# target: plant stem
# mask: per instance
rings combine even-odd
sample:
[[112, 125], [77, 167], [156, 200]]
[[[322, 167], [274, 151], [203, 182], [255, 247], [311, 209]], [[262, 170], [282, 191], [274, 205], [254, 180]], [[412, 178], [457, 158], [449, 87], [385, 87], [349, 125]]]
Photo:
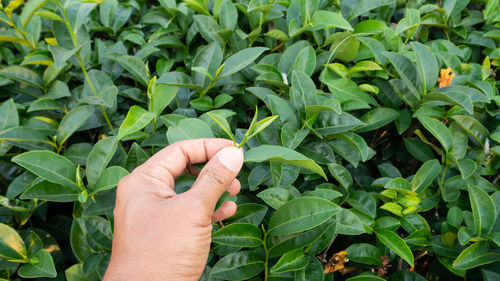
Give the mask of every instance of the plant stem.
[[[90, 79], [83, 63], [83, 61], [80, 55], [80, 51], [77, 51], [76, 54], [75, 54], [79, 62], [83, 73], [85, 77], [94, 96], [98, 96], [98, 95]], [[114, 129], [110, 120], [105, 111], [104, 107], [101, 105], [100, 107], [105, 120], [110, 130], [113, 130]]]
[[443, 174], [441, 180], [441, 184], [445, 183], [444, 182], [445, 177], [448, 166], [447, 162], [446, 164], [445, 162], [445, 168], [444, 166]]
[[268, 234], [267, 231], [266, 232], [264, 228], [262, 225], [262, 229], [264, 233], [263, 241], [263, 245], [265, 253], [265, 261], [264, 268], [265, 274], [264, 281], [267, 281], [269, 277], [268, 274], [269, 276], [268, 260], [269, 262], [269, 252], [267, 248], [266, 242]]

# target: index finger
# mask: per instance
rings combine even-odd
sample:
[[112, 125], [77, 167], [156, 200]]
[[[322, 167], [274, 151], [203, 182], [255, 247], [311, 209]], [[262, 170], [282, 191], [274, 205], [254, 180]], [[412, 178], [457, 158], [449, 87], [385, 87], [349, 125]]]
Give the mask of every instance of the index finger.
[[139, 172], [145, 173], [149, 176], [159, 181], [173, 189], [175, 185], [175, 179], [184, 174], [188, 165], [207, 162], [210, 159], [220, 150], [234, 145], [232, 141], [226, 139], [214, 138], [203, 138], [201, 139], [194, 139], [179, 141], [174, 143], [159, 151], [143, 164], [136, 169]]

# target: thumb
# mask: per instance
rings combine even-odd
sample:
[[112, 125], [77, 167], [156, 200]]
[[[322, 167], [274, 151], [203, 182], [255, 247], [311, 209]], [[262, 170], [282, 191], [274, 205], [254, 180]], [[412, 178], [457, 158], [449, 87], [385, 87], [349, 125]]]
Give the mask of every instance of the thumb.
[[190, 190], [191, 195], [196, 196], [198, 200], [201, 200], [204, 206], [212, 212], [218, 200], [221, 196], [231, 184], [238, 174], [243, 164], [244, 157], [241, 149], [234, 147], [226, 147], [217, 152], [207, 163], [200, 172], [199, 176]]

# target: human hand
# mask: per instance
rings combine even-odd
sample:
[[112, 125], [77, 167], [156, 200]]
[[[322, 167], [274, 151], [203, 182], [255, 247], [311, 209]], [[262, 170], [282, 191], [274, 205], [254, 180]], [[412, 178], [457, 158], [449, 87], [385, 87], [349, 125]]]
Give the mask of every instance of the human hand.
[[[243, 154], [241, 150], [233, 146], [233, 142], [222, 139], [196, 139], [177, 142], [161, 150], [127, 176], [122, 179], [118, 185], [116, 203], [114, 211], [114, 234], [111, 259], [103, 281], [126, 280], [180, 280], [184, 281], [198, 280], [202, 273], [208, 257], [211, 242], [212, 222], [223, 220], [233, 215], [236, 210], [236, 203], [227, 200], [214, 214], [215, 203], [226, 190], [233, 196], [239, 192], [241, 186], [236, 177], [243, 164]], [[174, 190], [175, 180], [184, 173], [199, 175], [192, 188], [181, 194], [176, 194]], [[189, 164], [201, 163], [209, 161], [200, 172]]]

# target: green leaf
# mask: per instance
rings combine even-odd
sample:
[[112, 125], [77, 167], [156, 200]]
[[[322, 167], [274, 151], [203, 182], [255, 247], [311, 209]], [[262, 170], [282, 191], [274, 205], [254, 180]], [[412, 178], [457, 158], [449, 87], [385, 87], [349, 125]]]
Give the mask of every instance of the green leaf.
[[231, 139], [231, 140], [236, 143], [234, 135], [230, 126], [225, 118], [217, 114], [212, 112], [208, 112], [207, 115], [215, 121], [219, 126]]
[[373, 130], [379, 128], [388, 124], [393, 121], [399, 117], [399, 113], [395, 110], [390, 108], [375, 108], [360, 118], [360, 119], [364, 124], [357, 129], [356, 128], [356, 132], [365, 132]]
[[403, 208], [398, 204], [393, 202], [389, 202], [384, 204], [379, 208], [385, 210], [394, 214], [401, 217]]
[[420, 95], [419, 91], [420, 85], [420, 78], [417, 69], [413, 63], [406, 57], [400, 54], [387, 52], [384, 52], [383, 55], [386, 56], [393, 66], [409, 92], [407, 94], [411, 96], [411, 99], [415, 99], [420, 100]]
[[149, 79], [147, 74], [146, 65], [143, 60], [135, 56], [124, 55], [122, 56], [109, 56], [106, 58], [117, 62], [121, 65], [135, 77], [143, 86], [147, 86]]
[[467, 179], [468, 178], [475, 172], [477, 168], [477, 163], [470, 159], [461, 159], [456, 161], [457, 165], [458, 166], [463, 179]]
[[445, 11], [446, 19], [448, 19], [453, 16], [459, 13], [468, 5], [469, 1], [470, 0], [443, 0], [442, 4]]
[[62, 47], [58, 46], [49, 45], [48, 49], [51, 53], [54, 60], [55, 65], [59, 68], [60, 68], [64, 67], [65, 63], [78, 51], [82, 48], [85, 43], [81, 44], [78, 48], [66, 49]]
[[430, 90], [435, 87], [437, 81], [439, 68], [435, 57], [433, 53], [424, 45], [418, 42], [412, 42], [411, 44], [416, 56], [417, 68], [419, 75], [422, 89], [424, 94]]
[[415, 175], [412, 179], [411, 184], [411, 188], [413, 192], [419, 193], [423, 192], [441, 172], [441, 165], [437, 159], [433, 159], [425, 162], [419, 169]]
[[490, 252], [490, 247], [487, 241], [480, 241], [476, 242], [461, 252], [459, 256], [455, 260], [453, 263], [453, 268], [458, 269], [465, 270], [473, 268], [479, 266], [495, 262], [500, 261], [500, 255], [496, 253]]
[[450, 152], [453, 146], [453, 139], [449, 130], [443, 123], [433, 118], [422, 116], [417, 118], [423, 126], [439, 141], [444, 149], [448, 152]]
[[170, 72], [163, 74], [157, 81], [157, 83], [162, 83], [174, 86], [185, 88], [189, 88], [194, 90], [198, 92], [202, 92], [203, 88], [198, 85], [196, 85], [192, 78], [183, 72]]
[[212, 268], [210, 272], [210, 278], [216, 278], [226, 280], [246, 280], [260, 273], [264, 268], [264, 257], [254, 252], [244, 251], [240, 251], [242, 252], [232, 253], [221, 258]]
[[270, 268], [271, 273], [282, 273], [292, 271], [296, 271], [305, 268], [309, 263], [308, 259], [304, 256], [304, 252], [302, 248], [298, 248], [300, 249], [293, 250], [284, 254], [273, 267]]
[[390, 5], [394, 4], [392, 0], [360, 0], [355, 6], [351, 8], [351, 11], [348, 17], [348, 20], [351, 20], [372, 10], [378, 8], [382, 6]]
[[121, 179], [125, 176], [129, 174], [128, 171], [123, 168], [119, 166], [113, 166], [106, 168], [100, 175], [96, 183], [92, 189], [91, 190], [96, 193], [116, 187]]
[[473, 114], [473, 106], [471, 98], [467, 95], [455, 90], [455, 88], [451, 87], [443, 87], [436, 90], [430, 93], [425, 96], [424, 101], [440, 101], [459, 106], [465, 109], [469, 114]]
[[320, 0], [304, 0], [299, 2], [300, 14], [301, 14], [302, 24], [305, 25], [310, 22], [311, 17], [315, 12], [317, 9], [319, 5]]
[[275, 121], [275, 119], [279, 117], [279, 116], [274, 115], [276, 116], [271, 116], [263, 119], [255, 123], [253, 127], [252, 125], [247, 132], [248, 135], [247, 140], [253, 137], [270, 125]]
[[124, 120], [119, 129], [117, 137], [119, 141], [120, 140], [127, 136], [140, 130], [150, 123], [152, 119], [153, 119], [155, 115], [153, 112], [149, 112], [144, 109], [140, 106], [134, 105], [129, 110]]
[[407, 150], [413, 157], [422, 162], [428, 161], [433, 159], [434, 157], [433, 153], [430, 147], [419, 139], [411, 138], [404, 138], [404, 143], [405, 147]]
[[5, 258], [9, 260], [19, 261], [23, 261], [27, 259], [27, 252], [26, 247], [22, 239], [19, 235], [16, 230], [6, 224], [0, 223], [0, 256]]
[[114, 155], [118, 145], [118, 139], [113, 136], [111, 137], [107, 137], [101, 140], [95, 144], [92, 150], [88, 156], [86, 164], [86, 176], [89, 187], [92, 188], [94, 187], [101, 174], [104, 170]]
[[69, 160], [63, 156], [62, 156], [50, 151], [29, 151], [12, 158], [12, 161], [40, 177], [45, 179], [51, 182], [70, 187], [79, 188], [75, 181], [76, 179], [76, 166]]
[[408, 192], [412, 192], [412, 186], [406, 179], [399, 177], [391, 179], [389, 182], [387, 182], [384, 187], [384, 188], [389, 189], [393, 189], [399, 191], [403, 193]]
[[491, 230], [496, 220], [496, 215], [495, 206], [492, 200], [488, 194], [482, 189], [476, 185], [469, 185], [468, 189], [470, 202], [473, 215], [475, 230], [478, 234], [488, 234]]
[[406, 261], [413, 267], [414, 265], [414, 258], [412, 253], [410, 249], [403, 239], [399, 237], [396, 233], [388, 230], [377, 230], [376, 233], [377, 238], [386, 246]]
[[349, 235], [357, 235], [365, 233], [365, 228], [360, 218], [350, 210], [342, 208], [340, 212], [336, 216], [337, 221], [336, 222], [336, 232], [340, 234]]
[[354, 190], [350, 195], [346, 202], [354, 208], [359, 211], [373, 218], [375, 218], [376, 212], [376, 203], [375, 198], [372, 197], [368, 192], [360, 190]]
[[341, 14], [329, 11], [323, 10], [317, 10], [313, 15], [311, 20], [313, 25], [309, 30], [317, 30], [329, 28], [340, 28], [345, 30], [352, 31], [353, 29], [349, 22], [343, 18]]
[[488, 130], [476, 119], [474, 117], [466, 115], [455, 115], [451, 116], [451, 118], [456, 121], [458, 125], [462, 128], [469, 134], [475, 138], [483, 146], [489, 133]]
[[377, 64], [375, 62], [369, 61], [361, 61], [357, 63], [354, 66], [349, 69], [349, 75], [351, 75], [358, 72], [369, 71], [373, 71], [382, 70], [382, 67], [381, 67]]
[[79, 194], [83, 191], [75, 186], [72, 187], [64, 186], [47, 181], [43, 180], [30, 186], [20, 197], [20, 199], [37, 199], [50, 201], [57, 202], [72, 202], [77, 200]]
[[210, 126], [201, 120], [193, 118], [187, 118], [182, 120], [181, 120], [174, 126], [169, 127], [167, 133], [167, 137], [170, 144], [181, 140], [201, 138], [213, 138], [214, 136], [210, 127]]
[[64, 117], [60, 123], [57, 132], [57, 144], [61, 145], [66, 142], [69, 137], [82, 126], [84, 125], [89, 118], [95, 111], [96, 107], [92, 105], [83, 105], [74, 108], [69, 111]]
[[45, 110], [57, 110], [62, 108], [62, 105], [58, 102], [52, 99], [42, 98], [41, 98], [31, 103], [27, 111], [28, 112], [40, 111]]
[[49, 11], [38, 11], [40, 12], [36, 12], [36, 16], [37, 15], [41, 17], [49, 20], [56, 21], [64, 22], [64, 21], [61, 17], [56, 14]]
[[382, 33], [384, 30], [388, 28], [386, 24], [384, 22], [376, 20], [371, 19], [367, 19], [367, 20], [360, 21], [355, 27], [354, 29], [354, 33], [361, 33], [378, 34]]
[[0, 122], [0, 132], [1, 132], [6, 129], [13, 127], [15, 127], [19, 125], [19, 117], [16, 106], [13, 100], [14, 99], [8, 99], [0, 105], [0, 116], [4, 116]]
[[326, 176], [324, 172], [321, 167], [312, 160], [297, 152], [287, 148], [278, 146], [270, 145], [262, 145], [245, 152], [245, 162], [254, 162], [273, 161], [288, 164], [307, 169], [316, 173], [320, 175], [326, 179]]
[[219, 244], [232, 246], [239, 247], [256, 247], [262, 244], [262, 234], [259, 228], [253, 224], [247, 223], [233, 223], [220, 229], [212, 234], [212, 241]]
[[0, 76], [3, 77], [39, 88], [43, 88], [43, 83], [42, 79], [39, 74], [27, 68], [19, 66], [9, 66], [1, 69], [0, 72]]
[[345, 250], [347, 253], [347, 257], [351, 260], [355, 262], [369, 265], [380, 266], [382, 265], [381, 257], [382, 253], [378, 248], [370, 244], [364, 243], [360, 243], [358, 244], [352, 244]]
[[[316, 55], [314, 50], [315, 49], [310, 46], [306, 46], [308, 47], [303, 48], [298, 54], [292, 67], [292, 70], [299, 71], [301, 71], [310, 77], [313, 73], [316, 65]], [[293, 86], [293, 81], [292, 84]]]
[[235, 26], [237, 25], [238, 15], [237, 10], [235, 6], [231, 0], [223, 0], [223, 1], [219, 8], [218, 12], [218, 16], [219, 22], [221, 26], [222, 27], [228, 30], [234, 30]]
[[306, 114], [306, 119], [309, 120], [315, 116], [318, 113], [322, 111], [326, 111], [330, 110], [336, 112], [334, 113], [341, 114], [342, 112], [340, 103], [337, 99], [333, 98], [322, 100], [321, 104], [317, 105], [310, 105], [306, 106], [305, 110]]
[[274, 209], [278, 209], [286, 203], [294, 198], [293, 194], [289, 191], [283, 188], [279, 188], [278, 187], [274, 188], [268, 188], [257, 194], [257, 196], [261, 199], [268, 205]]
[[41, 249], [34, 254], [31, 258], [37, 258], [39, 262], [35, 263], [31, 263], [24, 265], [19, 268], [18, 273], [21, 277], [28, 278], [35, 278], [46, 277], [53, 278], [57, 276], [57, 274], [51, 254], [45, 249]]
[[296, 233], [311, 229], [325, 222], [338, 212], [341, 209], [335, 204], [325, 199], [310, 197], [301, 197], [289, 201], [278, 209], [270, 219], [268, 231], [269, 235], [279, 235]]
[[268, 209], [266, 206], [254, 203], [246, 203], [238, 206], [236, 213], [230, 218], [228, 220], [233, 223], [250, 223], [258, 226], [266, 214]]
[[[208, 74], [215, 78], [217, 70], [222, 62], [223, 54], [221, 47], [216, 42], [212, 42], [198, 51], [193, 61], [193, 67], [201, 67], [207, 70]], [[207, 89], [211, 81], [209, 77], [198, 72], [192, 73], [193, 77], [194, 83], [200, 86], [204, 89]]]
[[347, 193], [351, 188], [353, 184], [353, 180], [351, 175], [349, 171], [346, 168], [339, 164], [335, 163], [330, 163], [327, 165], [331, 175], [340, 183]]
[[[386, 63], [387, 59], [382, 53], [386, 50], [383, 44], [378, 41], [372, 38], [366, 37], [361, 37], [357, 39], [361, 42], [371, 51], [377, 62], [377, 63], [382, 64], [382, 65]], [[361, 22], [361, 23], [369, 21], [370, 20], [366, 20]]]
[[221, 78], [229, 76], [237, 72], [251, 64], [254, 61], [265, 51], [269, 48], [261, 47], [254, 47], [252, 48], [247, 48], [240, 51], [234, 54], [228, 58], [224, 61], [224, 67], [221, 72], [219, 76]]
[[115, 104], [118, 92], [118, 88], [114, 84], [111, 78], [105, 72], [93, 69], [88, 72], [89, 80], [85, 80], [84, 89], [82, 92], [82, 96], [80, 99], [80, 103], [85, 103], [106, 106], [104, 107], [112, 108]]

